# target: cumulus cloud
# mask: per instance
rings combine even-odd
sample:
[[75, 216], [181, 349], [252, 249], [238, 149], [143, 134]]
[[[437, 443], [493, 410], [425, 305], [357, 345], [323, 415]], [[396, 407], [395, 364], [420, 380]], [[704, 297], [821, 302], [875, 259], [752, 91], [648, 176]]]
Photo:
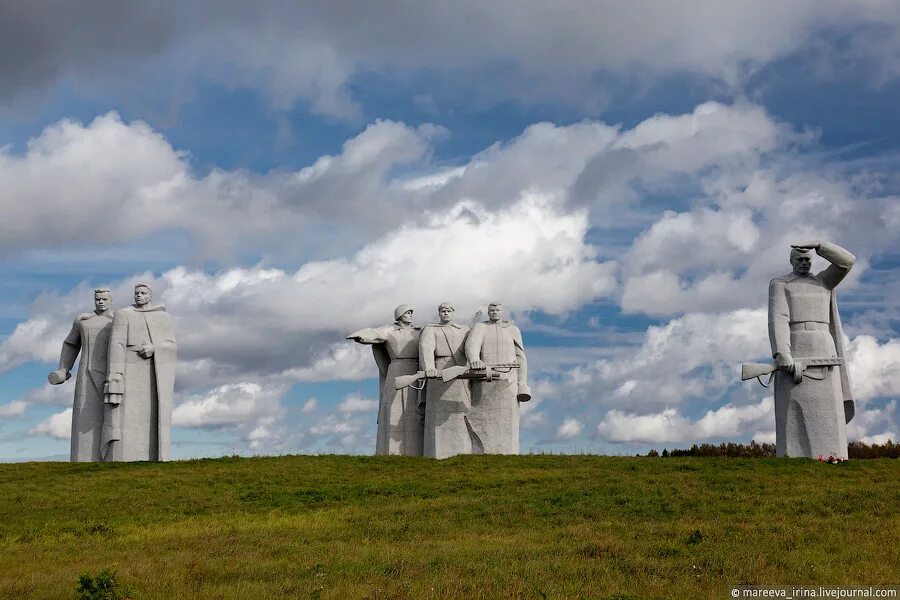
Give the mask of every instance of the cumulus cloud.
[[46, 384], [36, 388], [29, 390], [13, 403], [22, 402], [26, 406], [34, 404], [45, 405], [63, 406], [72, 404], [74, 392], [75, 378], [74, 375], [66, 384], [58, 385], [54, 385]]
[[774, 424], [774, 401], [772, 397], [767, 397], [755, 405], [739, 406], [727, 404], [716, 410], [709, 410], [698, 421], [692, 421], [679, 413], [676, 409], [667, 408], [657, 413], [647, 414], [635, 414], [611, 409], [597, 427], [597, 432], [605, 439], [616, 442], [645, 442], [649, 443], [699, 441], [733, 438]]
[[563, 378], [563, 383], [580, 398], [594, 388], [612, 391], [605, 403], [615, 407], [659, 408], [678, 405], [687, 398], [701, 399], [726, 388], [739, 379], [739, 364], [770, 354], [767, 336], [767, 315], [765, 310], [758, 309], [719, 314], [691, 313], [660, 326], [649, 326], [639, 347], [624, 349], [615, 356], [575, 366]]
[[557, 436], [563, 439], [571, 439], [578, 436], [583, 430], [584, 426], [578, 419], [572, 418], [566, 418], [563, 422], [557, 429]]
[[[596, 246], [585, 245], [581, 252], [620, 256], [598, 279], [605, 295], [621, 279], [617, 295], [624, 311], [666, 316], [689, 310], [720, 311], [759, 306], [766, 291], [763, 282], [786, 269], [786, 248], [800, 237], [833, 238], [854, 249], [861, 260], [844, 289], [854, 284], [870, 256], [897, 242], [895, 199], [872, 197], [874, 187], [790, 158], [790, 148], [814, 139], [775, 120], [757, 105], [708, 102], [683, 115], [656, 115], [627, 130], [591, 120], [561, 127], [550, 123], [535, 123], [514, 139], [491, 146], [458, 167], [438, 169], [428, 163], [433, 143], [447, 132], [431, 124], [414, 128], [391, 121], [376, 121], [345, 142], [340, 150], [296, 171], [274, 171], [264, 175], [216, 170], [200, 178], [191, 172], [189, 159], [143, 122], [124, 123], [112, 112], [86, 125], [62, 120], [31, 141], [23, 155], [0, 149], [0, 184], [9, 192], [0, 203], [17, 227], [4, 229], [0, 253], [9, 255], [36, 248], [70, 249], [129, 243], [174, 230], [188, 233], [198, 255], [224, 259], [242, 252], [261, 257], [271, 253], [281, 264], [306, 261], [315, 256], [343, 256], [363, 248], [375, 255], [389, 251], [398, 254], [388, 262], [404, 267], [398, 257], [433, 241], [436, 228], [453, 229], [460, 239], [438, 238], [442, 248], [467, 244], [473, 252], [451, 247], [443, 261], [483, 262], [497, 245], [509, 246], [514, 224], [521, 232], [514, 244], [521, 248], [529, 236], [549, 258], [521, 266], [543, 277], [563, 252], [571, 253], [572, 233], [550, 230], [532, 219], [535, 213], [552, 213], [546, 224], [561, 228], [564, 220], [595, 232]], [[657, 213], [642, 197], [675, 189], [692, 196], [682, 209]], [[628, 239], [637, 236], [630, 248], [614, 248], [607, 239]], [[398, 166], [414, 167], [415, 175], [397, 176]], [[253, 276], [274, 277], [277, 271], [260, 269]], [[363, 268], [367, 252], [358, 254], [356, 267]], [[846, 228], [850, 216], [859, 227]]]
[[9, 417], [23, 415], [27, 408], [27, 403], [20, 400], [17, 400], [0, 405], [0, 417]]
[[858, 440], [863, 441], [870, 439], [876, 440], [889, 437], [896, 442], [897, 438], [895, 434], [897, 425], [896, 418], [898, 404], [896, 398], [882, 406], [873, 408], [863, 405], [862, 411], [858, 409], [854, 418], [847, 426], [847, 433], [848, 441]]
[[292, 173], [273, 172], [265, 176], [215, 170], [198, 179], [191, 171], [187, 155], [173, 148], [161, 135], [141, 121], [124, 123], [116, 113], [109, 113], [86, 125], [66, 119], [49, 127], [30, 142], [22, 155], [12, 153], [9, 148], [0, 148], [0, 183], [7, 192], [0, 201], [0, 207], [8, 217], [0, 244], [0, 254], [19, 253], [32, 248], [70, 248], [107, 246], [174, 229], [191, 233], [200, 253], [231, 253], [249, 243], [262, 244], [271, 236], [281, 239], [306, 228], [313, 242], [322, 237], [314, 235], [323, 222], [339, 218], [347, 227], [367, 222], [376, 234], [397, 223], [385, 214], [384, 181], [391, 168], [424, 158], [430, 149], [429, 140], [443, 131], [432, 124], [414, 128], [390, 121], [376, 121], [345, 143], [340, 154], [321, 156], [313, 165]]
[[896, 433], [892, 431], [888, 431], [880, 434], [866, 436], [859, 439], [863, 443], [871, 445], [882, 445], [894, 440], [898, 439]]
[[29, 431], [29, 435], [47, 436], [59, 439], [69, 439], [71, 434], [73, 408], [69, 408], [61, 412], [55, 414], [42, 421]]
[[356, 411], [351, 412], [339, 411], [327, 415], [306, 428], [304, 440], [306, 451], [335, 452], [371, 453], [374, 447], [375, 419], [374, 413], [365, 414]]
[[[0, 345], [0, 371], [7, 370], [19, 365], [24, 361], [38, 357], [45, 362], [52, 362], [52, 355], [58, 352], [66, 333], [62, 331], [64, 326], [60, 322], [52, 323], [51, 319], [37, 317], [18, 324], [13, 331]], [[59, 341], [54, 344], [54, 338], [49, 335], [52, 329], [62, 334], [62, 338], [57, 335]]]
[[846, 349], [852, 386], [855, 398], [864, 403], [870, 399], [880, 397], [900, 397], [900, 339], [891, 339], [881, 345], [872, 335], [859, 335], [850, 341]]
[[220, 386], [206, 393], [197, 395], [189, 395], [183, 398], [174, 409], [172, 415], [173, 426], [198, 427], [218, 427], [242, 424], [263, 418], [277, 417], [282, 411], [280, 403], [286, 391], [286, 386], [275, 384], [264, 386], [250, 381]]
[[362, 412], [371, 413], [377, 410], [378, 404], [377, 400], [365, 398], [358, 394], [351, 394], [344, 398], [338, 405], [337, 410], [343, 413], [347, 413]]
[[[258, 267], [211, 274], [179, 267], [156, 277], [148, 273], [137, 277], [152, 284], [155, 299], [168, 305], [176, 321], [180, 360], [184, 362], [186, 382], [212, 377], [232, 383], [249, 380], [246, 375], [278, 375], [287, 380], [361, 377], [368, 352], [342, 339], [350, 330], [392, 322], [392, 308], [403, 301], [420, 308], [422, 322], [435, 318], [429, 308], [450, 297], [458, 303], [458, 314], [472, 314], [494, 298], [510, 298], [508, 306], [514, 313], [537, 310], [552, 314], [562, 313], [609, 294], [615, 287], [614, 266], [596, 261], [595, 252], [583, 241], [587, 230], [586, 213], [565, 214], [550, 198], [528, 197], [510, 211], [495, 213], [468, 202], [420, 227], [403, 227], [368, 245], [349, 258], [308, 262], [293, 272]], [[60, 298], [43, 298], [37, 313], [0, 345], [0, 366], [8, 369], [27, 360], [52, 361], [59, 348], [46, 340], [63, 339], [70, 315], [83, 311], [90, 286], [82, 286]], [[128, 298], [132, 280], [112, 283], [114, 298]], [[360, 305], [360, 298], [374, 299]]]

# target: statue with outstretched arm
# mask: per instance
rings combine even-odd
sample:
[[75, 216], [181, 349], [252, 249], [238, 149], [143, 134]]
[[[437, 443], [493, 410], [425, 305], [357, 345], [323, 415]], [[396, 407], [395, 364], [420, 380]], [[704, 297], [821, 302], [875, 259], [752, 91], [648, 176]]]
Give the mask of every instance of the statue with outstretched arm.
[[423, 456], [424, 405], [419, 401], [419, 389], [408, 385], [398, 386], [396, 382], [398, 378], [417, 374], [419, 367], [419, 336], [421, 328], [413, 325], [413, 308], [407, 305], [401, 305], [395, 308], [393, 324], [375, 328], [366, 328], [352, 333], [346, 338], [361, 344], [371, 345], [374, 357], [379, 370], [379, 402], [376, 438], [376, 455], [398, 454], [402, 455]]
[[[825, 241], [810, 241], [792, 246], [790, 257], [792, 272], [772, 280], [769, 285], [768, 325], [771, 348], [775, 368], [776, 452], [778, 456], [848, 458], [846, 426], [854, 416], [854, 403], [846, 366], [842, 329], [834, 290], [851, 270], [855, 260], [854, 255], [837, 244]], [[831, 264], [826, 269], [814, 274], [811, 270], [813, 251]]]

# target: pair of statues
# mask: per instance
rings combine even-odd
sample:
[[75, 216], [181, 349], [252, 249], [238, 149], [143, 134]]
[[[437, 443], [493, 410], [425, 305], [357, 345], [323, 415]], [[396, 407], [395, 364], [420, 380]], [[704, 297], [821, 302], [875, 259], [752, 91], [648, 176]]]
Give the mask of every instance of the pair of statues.
[[413, 325], [413, 308], [402, 304], [394, 310], [394, 323], [383, 327], [362, 329], [346, 337], [359, 343], [371, 345], [379, 372], [380, 388], [376, 445], [376, 454], [398, 454], [439, 458], [472, 453], [517, 454], [519, 450], [519, 403], [530, 400], [531, 394], [527, 382], [527, 364], [521, 332], [511, 321], [503, 320], [502, 304], [493, 303], [488, 306], [488, 320], [469, 327], [453, 321], [455, 309], [451, 303], [442, 303], [438, 308], [439, 322], [419, 328]]
[[111, 290], [103, 287], [94, 291], [95, 311], [78, 316], [63, 344], [58, 369], [47, 376], [50, 384], [61, 384], [70, 378], [76, 358], [81, 354], [76, 380], [72, 419], [71, 458], [72, 462], [163, 460], [169, 459], [171, 414], [173, 402], [176, 344], [171, 318], [163, 305], [152, 303], [152, 290], [147, 284], [137, 284], [134, 289], [134, 305], [113, 312]]

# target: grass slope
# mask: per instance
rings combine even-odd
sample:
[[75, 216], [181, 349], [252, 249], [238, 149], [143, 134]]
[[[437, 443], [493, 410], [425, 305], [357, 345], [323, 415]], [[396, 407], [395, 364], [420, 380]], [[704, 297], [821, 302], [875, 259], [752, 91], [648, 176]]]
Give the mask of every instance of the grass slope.
[[69, 598], [80, 573], [116, 566], [119, 580], [132, 587], [138, 600], [182, 598], [236, 599], [265, 598], [725, 598], [731, 584], [892, 584], [900, 578], [900, 460], [878, 459], [831, 466], [808, 460], [683, 458], [658, 459], [584, 456], [466, 456], [440, 462], [402, 457], [294, 456], [273, 458], [233, 458], [152, 464], [82, 464], [38, 463], [0, 465], [0, 598]]

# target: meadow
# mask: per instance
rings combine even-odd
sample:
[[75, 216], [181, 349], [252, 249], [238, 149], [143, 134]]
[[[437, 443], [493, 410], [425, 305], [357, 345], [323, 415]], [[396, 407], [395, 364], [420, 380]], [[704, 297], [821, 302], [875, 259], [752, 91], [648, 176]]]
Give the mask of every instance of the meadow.
[[211, 599], [330, 598], [341, 599], [424, 598], [561, 598], [570, 599], [683, 598], [727, 598], [730, 585], [875, 585], [900, 583], [900, 461], [893, 459], [858, 460], [832, 466], [809, 460], [649, 457], [537, 456], [466, 456], [443, 461], [397, 457], [305, 456], [212, 459], [152, 464], [88, 464], [44, 463], [0, 464], [0, 598], [71, 598], [79, 575], [112, 568], [137, 600], [184, 598]]

